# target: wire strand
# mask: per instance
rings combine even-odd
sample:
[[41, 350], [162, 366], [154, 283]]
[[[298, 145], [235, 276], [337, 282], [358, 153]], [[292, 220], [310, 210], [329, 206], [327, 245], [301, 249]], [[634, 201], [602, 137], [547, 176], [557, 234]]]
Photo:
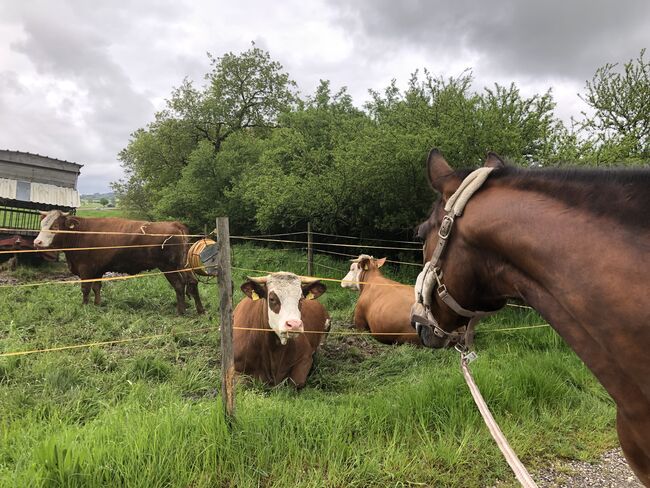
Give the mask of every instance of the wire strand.
[[364, 238], [352, 236], [332, 234], [326, 233], [316, 232], [312, 232], [312, 234], [317, 235], [333, 237], [337, 237], [349, 239], [353, 239], [362, 240], [364, 239], [373, 241], [388, 242], [406, 244], [420, 244], [421, 246], [422, 242], [416, 241], [406, 241], [385, 239], [364, 237]]

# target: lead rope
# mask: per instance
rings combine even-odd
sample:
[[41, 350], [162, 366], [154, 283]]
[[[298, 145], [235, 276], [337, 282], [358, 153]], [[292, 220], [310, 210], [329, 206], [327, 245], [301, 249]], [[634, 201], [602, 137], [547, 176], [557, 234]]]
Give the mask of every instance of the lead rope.
[[529, 473], [509, 444], [498, 425], [494, 419], [472, 376], [468, 366], [471, 359], [469, 356], [461, 351], [461, 358], [460, 362], [463, 375], [475, 402], [492, 436], [520, 484], [526, 488], [537, 488], [537, 484], [533, 480]]

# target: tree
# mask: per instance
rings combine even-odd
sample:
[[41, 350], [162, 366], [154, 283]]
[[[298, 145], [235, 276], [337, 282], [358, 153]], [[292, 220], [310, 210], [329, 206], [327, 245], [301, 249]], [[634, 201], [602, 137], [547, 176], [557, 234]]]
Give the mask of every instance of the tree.
[[109, 201], [107, 198], [104, 197], [100, 199], [99, 202], [102, 206], [104, 206], [108, 205]]
[[[225, 141], [234, 134], [244, 131], [253, 132], [262, 135], [277, 125], [278, 116], [295, 102], [294, 83], [278, 62], [271, 60], [269, 53], [258, 48], [253, 45], [250, 49], [240, 54], [228, 53], [218, 59], [208, 54], [212, 68], [205, 78], [207, 83], [201, 88], [196, 88], [190, 80], [185, 79], [180, 86], [174, 89], [164, 109], [155, 114], [155, 120], [145, 128], [139, 129], [133, 133], [127, 147], [118, 154], [126, 174], [126, 179], [112, 184], [124, 207], [130, 211], [150, 218], [159, 217], [155, 209], [163, 209], [167, 212], [174, 211], [167, 205], [159, 205], [184, 178], [183, 186], [191, 186], [192, 171], [183, 170], [196, 159], [191, 156], [203, 140], [210, 144], [215, 155], [220, 152]], [[200, 147], [200, 153], [206, 155], [206, 147]], [[170, 217], [185, 217], [180, 213], [175, 215], [171, 212]], [[223, 195], [218, 195], [212, 200], [221, 200]]]
[[645, 49], [642, 49], [636, 60], [632, 59], [627, 62], [619, 69], [618, 63], [608, 63], [597, 69], [591, 81], [586, 81], [586, 93], [580, 96], [593, 110], [593, 115], [582, 114], [584, 118], [580, 126], [593, 141], [596, 162], [606, 163], [626, 161], [630, 162], [647, 161], [650, 157], [650, 63], [644, 59]]

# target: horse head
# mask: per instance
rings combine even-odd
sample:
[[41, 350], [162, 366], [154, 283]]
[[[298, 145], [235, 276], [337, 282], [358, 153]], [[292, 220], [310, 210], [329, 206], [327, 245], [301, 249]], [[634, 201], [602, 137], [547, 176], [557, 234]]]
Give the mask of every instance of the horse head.
[[[416, 300], [427, 308], [429, 324], [416, 327], [424, 345], [435, 348], [443, 347], [449, 344], [452, 332], [468, 324], [472, 314], [482, 314], [497, 310], [505, 305], [505, 299], [491, 291], [491, 280], [494, 275], [493, 267], [498, 265], [490, 256], [471, 245], [471, 235], [481, 223], [475, 222], [470, 218], [450, 215], [449, 204], [451, 199], [463, 199], [457, 193], [463, 181], [472, 172], [465, 170], [454, 171], [438, 150], [432, 149], [427, 160], [427, 176], [432, 189], [440, 195], [434, 205], [429, 218], [418, 226], [417, 235], [424, 241], [423, 251], [425, 267], [418, 277], [415, 288]], [[493, 153], [489, 153], [483, 167], [496, 169], [504, 166], [503, 160]], [[483, 309], [488, 312], [472, 312]]]

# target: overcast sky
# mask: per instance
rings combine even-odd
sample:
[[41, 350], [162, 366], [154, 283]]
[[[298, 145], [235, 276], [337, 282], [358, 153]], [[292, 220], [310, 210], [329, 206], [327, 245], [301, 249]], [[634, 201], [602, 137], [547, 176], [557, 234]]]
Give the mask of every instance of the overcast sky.
[[577, 96], [599, 65], [634, 58], [650, 43], [650, 0], [551, 0], [457, 1], [321, 0], [257, 1], [157, 0], [128, 1], [40, 0], [20, 1], [0, 0], [0, 148], [33, 152], [84, 164], [79, 182], [81, 193], [104, 192], [122, 173], [116, 154], [127, 145], [130, 133], [146, 125], [185, 75], [201, 84], [209, 66], [206, 51], [216, 56], [248, 49], [251, 41], [269, 52], [297, 82], [302, 95], [311, 94], [321, 78], [331, 80], [334, 89], [346, 85], [358, 106], [364, 102], [369, 88], [382, 89], [395, 77], [403, 87], [412, 71], [426, 67], [434, 74], [457, 75], [467, 68], [473, 69], [476, 89], [498, 82], [506, 85], [514, 81], [526, 96], [552, 88], [557, 104], [556, 114], [565, 121], [585, 108]]

